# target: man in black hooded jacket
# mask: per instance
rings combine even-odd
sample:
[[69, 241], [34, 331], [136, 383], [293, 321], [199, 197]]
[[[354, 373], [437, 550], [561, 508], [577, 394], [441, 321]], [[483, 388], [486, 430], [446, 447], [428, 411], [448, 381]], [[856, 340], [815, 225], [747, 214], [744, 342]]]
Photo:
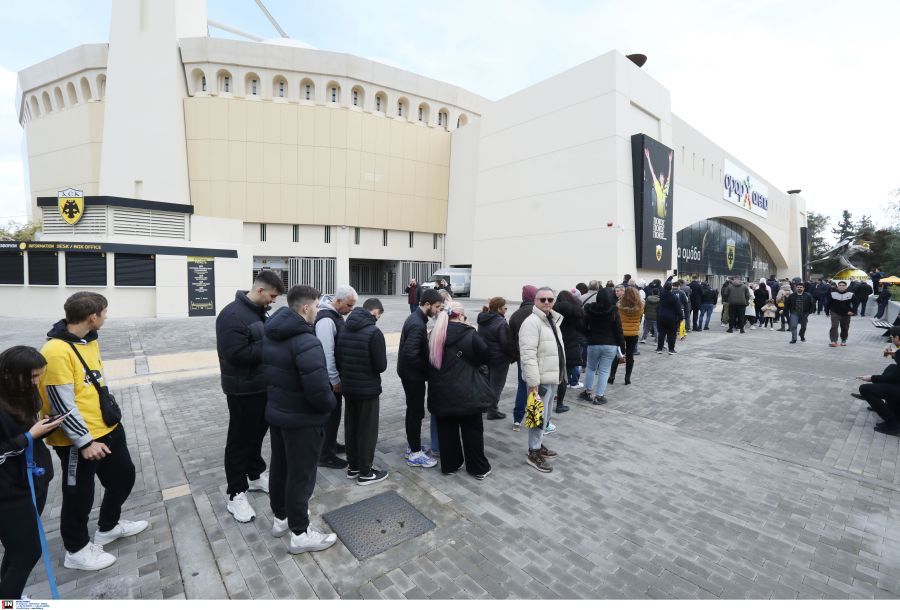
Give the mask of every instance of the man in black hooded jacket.
[[335, 350], [335, 358], [342, 382], [342, 393], [346, 401], [344, 421], [348, 467], [346, 476], [351, 479], [355, 478], [358, 485], [369, 485], [385, 480], [388, 472], [372, 468], [378, 435], [379, 421], [379, 397], [382, 392], [381, 375], [387, 368], [386, 346], [384, 335], [375, 325], [385, 310], [379, 298], [369, 298], [363, 305], [352, 310], [344, 325], [344, 330], [338, 335]]
[[857, 379], [867, 382], [859, 386], [859, 393], [852, 395], [869, 403], [869, 408], [879, 415], [884, 421], [874, 427], [875, 431], [894, 436], [900, 436], [900, 391], [900, 348], [900, 327], [894, 326], [889, 331], [891, 341], [894, 347], [894, 352], [885, 351], [886, 355], [890, 354], [895, 361], [885, 368], [881, 375], [874, 375], [858, 376]]
[[221, 373], [221, 384], [226, 397], [229, 413], [229, 420], [224, 457], [224, 464], [227, 483], [227, 510], [240, 522], [247, 522], [255, 517], [255, 512], [244, 494], [249, 491], [269, 492], [266, 463], [261, 454], [262, 446], [268, 427], [265, 420], [266, 396], [266, 380], [261, 367], [262, 355], [263, 324], [271, 304], [283, 291], [282, 279], [272, 271], [261, 271], [248, 292], [238, 291], [234, 301], [223, 308], [216, 319], [216, 340]]

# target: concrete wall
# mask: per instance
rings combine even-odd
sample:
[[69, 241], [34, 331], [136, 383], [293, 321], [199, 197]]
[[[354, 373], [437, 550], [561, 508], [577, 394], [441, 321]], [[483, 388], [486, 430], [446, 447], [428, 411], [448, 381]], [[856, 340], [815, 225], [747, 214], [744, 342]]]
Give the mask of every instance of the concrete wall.
[[209, 97], [197, 97], [184, 99], [192, 201], [198, 214], [233, 218], [253, 222], [355, 226], [445, 233], [450, 153], [450, 133], [346, 108]]
[[446, 257], [445, 262], [449, 265], [471, 265], [474, 257], [473, 244], [473, 237], [475, 221], [475, 203], [477, 188], [479, 148], [481, 121], [457, 130], [452, 135], [451, 144], [446, 243]]

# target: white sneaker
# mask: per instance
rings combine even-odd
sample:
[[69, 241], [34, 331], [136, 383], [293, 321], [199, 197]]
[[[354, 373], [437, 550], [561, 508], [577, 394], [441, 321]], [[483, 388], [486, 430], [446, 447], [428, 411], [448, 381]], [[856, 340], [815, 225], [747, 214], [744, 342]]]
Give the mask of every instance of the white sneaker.
[[67, 552], [64, 561], [64, 567], [71, 569], [76, 569], [88, 571], [94, 571], [103, 569], [108, 567], [115, 563], [116, 559], [114, 555], [104, 552], [102, 546], [91, 543], [89, 543], [76, 553]]
[[584, 388], [584, 384], [580, 382], [576, 383], [578, 384], [572, 385], [568, 385], [568, 388], [574, 390], [580, 389]]
[[259, 491], [265, 493], [269, 493], [269, 474], [266, 470], [266, 472], [261, 473], [260, 477], [256, 480], [250, 480], [248, 483], [248, 491]]
[[133, 522], [124, 520], [120, 520], [116, 526], [111, 530], [107, 532], [96, 531], [94, 537], [94, 544], [102, 547], [118, 539], [135, 535], [147, 529], [149, 523], [145, 520]]
[[410, 453], [406, 459], [408, 466], [415, 467], [432, 468], [436, 466], [438, 462], [437, 460], [427, 455], [424, 452], [420, 451], [414, 453]]
[[239, 493], [234, 496], [234, 499], [227, 501], [227, 509], [234, 517], [238, 522], [245, 523], [250, 522], [256, 515], [254, 510], [248, 500], [245, 493]]
[[336, 542], [337, 538], [336, 534], [332, 533], [327, 535], [317, 531], [310, 525], [303, 534], [297, 535], [292, 533], [288, 548], [289, 553], [294, 554], [305, 552], [311, 552], [324, 550], [330, 547]]
[[271, 531], [272, 536], [277, 538], [285, 535], [289, 530], [288, 520], [286, 519], [282, 520], [274, 517], [273, 521], [273, 525]]

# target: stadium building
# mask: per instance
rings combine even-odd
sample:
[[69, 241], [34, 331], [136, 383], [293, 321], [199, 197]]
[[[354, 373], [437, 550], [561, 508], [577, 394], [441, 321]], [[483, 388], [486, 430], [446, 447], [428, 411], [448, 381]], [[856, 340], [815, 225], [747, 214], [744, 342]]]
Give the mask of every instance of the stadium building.
[[352, 283], [362, 294], [400, 294], [410, 277], [427, 278], [441, 265], [472, 268], [472, 297], [517, 296], [523, 283], [568, 287], [589, 278], [664, 277], [667, 272], [696, 273], [718, 284], [724, 276], [800, 275], [805, 256], [805, 204], [797, 191], [785, 194], [672, 113], [669, 92], [640, 68], [641, 58], [613, 51], [497, 101], [369, 59], [316, 49], [287, 38], [242, 40], [211, 38], [204, 0], [114, 1], [109, 43], [82, 45], [19, 72], [16, 105], [24, 133], [31, 216], [43, 224], [36, 242], [0, 244], [1, 315], [54, 317], [68, 294], [84, 288], [104, 293], [129, 316], [213, 315], [262, 268], [280, 271], [286, 284], [310, 283], [329, 293], [339, 283]]

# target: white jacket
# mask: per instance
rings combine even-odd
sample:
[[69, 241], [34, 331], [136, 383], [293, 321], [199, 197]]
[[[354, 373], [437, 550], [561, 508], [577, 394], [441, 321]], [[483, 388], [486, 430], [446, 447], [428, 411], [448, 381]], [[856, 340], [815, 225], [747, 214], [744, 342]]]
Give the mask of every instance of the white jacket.
[[561, 376], [559, 350], [557, 346], [557, 337], [562, 351], [563, 365], [565, 371], [565, 352], [562, 341], [561, 324], [564, 317], [552, 309], [550, 313], [556, 328], [556, 338], [547, 316], [535, 306], [532, 315], [526, 318], [519, 330], [519, 348], [523, 379], [528, 387], [533, 387], [542, 384], [559, 384]]

